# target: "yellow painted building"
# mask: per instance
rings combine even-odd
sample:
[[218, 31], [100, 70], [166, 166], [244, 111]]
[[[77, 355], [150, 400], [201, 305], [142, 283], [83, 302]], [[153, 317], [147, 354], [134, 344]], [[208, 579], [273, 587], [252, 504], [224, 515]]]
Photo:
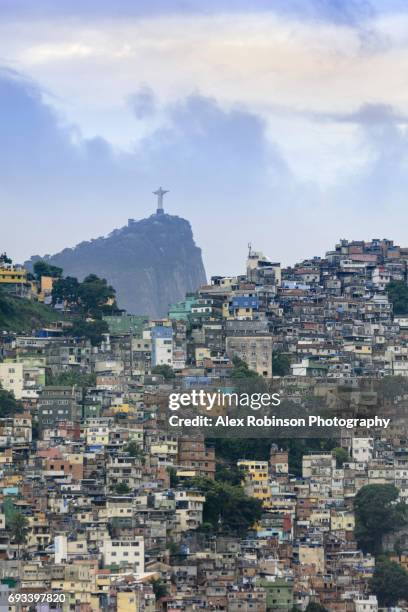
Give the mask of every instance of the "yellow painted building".
[[331, 527], [331, 531], [354, 531], [355, 524], [355, 520], [353, 512], [346, 512], [336, 513], [332, 512], [330, 521]]
[[23, 284], [27, 282], [27, 270], [23, 268], [19, 268], [12, 266], [0, 266], [0, 285], [5, 284], [12, 285], [19, 284]]
[[118, 405], [115, 405], [110, 407], [110, 411], [114, 413], [115, 414], [129, 414], [134, 413], [134, 407], [128, 404], [122, 404]]
[[86, 428], [86, 443], [89, 445], [100, 445], [105, 446], [109, 444], [109, 427], [105, 425], [92, 424]]
[[237, 464], [243, 471], [245, 475], [243, 484], [246, 494], [261, 501], [264, 507], [270, 507], [272, 500], [272, 493], [269, 481], [268, 466], [268, 461], [244, 460], [240, 460]]
[[199, 365], [205, 359], [210, 359], [211, 357], [211, 351], [209, 348], [205, 347], [196, 347], [195, 350], [195, 360], [197, 365]]
[[53, 284], [57, 279], [53, 277], [45, 276], [41, 276], [40, 285], [40, 291], [38, 295], [38, 300], [40, 301], [44, 301], [46, 297], [50, 296], [52, 292]]
[[117, 612], [138, 612], [139, 608], [138, 594], [133, 591], [119, 591], [117, 594]]

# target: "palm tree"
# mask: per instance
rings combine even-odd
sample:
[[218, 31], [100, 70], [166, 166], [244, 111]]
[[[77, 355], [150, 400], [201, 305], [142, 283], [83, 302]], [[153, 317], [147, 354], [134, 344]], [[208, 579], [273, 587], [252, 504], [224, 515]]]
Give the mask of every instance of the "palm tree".
[[28, 531], [28, 519], [20, 512], [16, 512], [12, 517], [9, 523], [9, 529], [11, 536], [12, 541], [18, 546], [18, 559], [20, 559], [20, 546], [26, 542]]

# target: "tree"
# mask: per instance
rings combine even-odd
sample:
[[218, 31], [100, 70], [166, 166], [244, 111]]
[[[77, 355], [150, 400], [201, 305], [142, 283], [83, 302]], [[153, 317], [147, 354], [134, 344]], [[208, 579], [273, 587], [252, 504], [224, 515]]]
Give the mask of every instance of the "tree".
[[158, 600], [163, 597], [167, 596], [167, 588], [166, 586], [161, 579], [156, 579], [152, 581], [152, 583], [153, 591], [156, 598], [156, 600]]
[[179, 478], [177, 475], [177, 471], [175, 467], [169, 466], [167, 469], [169, 476], [170, 484], [170, 488], [176, 488], [179, 483]]
[[20, 558], [20, 546], [26, 542], [28, 531], [28, 519], [20, 512], [15, 512], [12, 516], [9, 523], [8, 527], [10, 532], [11, 539], [14, 543], [18, 545], [18, 558]]
[[215, 477], [216, 481], [223, 482], [235, 486], [239, 486], [244, 478], [244, 473], [243, 469], [235, 465], [228, 466], [223, 463], [217, 463], [216, 468]]
[[12, 259], [8, 257], [6, 252], [4, 252], [0, 254], [0, 265], [11, 264], [12, 264]]
[[56, 278], [62, 278], [63, 269], [59, 267], [48, 264], [45, 260], [40, 260], [35, 262], [33, 268], [35, 276], [37, 280], [41, 280], [41, 277], [44, 276]]
[[388, 294], [389, 299], [393, 306], [393, 310], [394, 314], [399, 315], [403, 315], [408, 314], [408, 288], [407, 284], [403, 281], [391, 281], [387, 286], [386, 290]]
[[247, 363], [237, 356], [234, 356], [232, 360], [233, 368], [232, 375], [231, 373], [231, 378], [235, 380], [248, 379], [256, 379], [261, 378], [256, 372], [248, 367]]
[[274, 352], [272, 355], [272, 372], [274, 376], [287, 376], [292, 372], [290, 367], [291, 363], [290, 357], [286, 354], [282, 352]]
[[377, 596], [380, 606], [387, 607], [395, 606], [400, 599], [408, 600], [408, 573], [398, 564], [387, 559], [376, 563], [374, 574], [370, 582], [370, 586], [373, 593]]
[[68, 276], [65, 278], [60, 278], [53, 283], [52, 292], [52, 302], [54, 306], [58, 302], [66, 302], [70, 306], [74, 305], [78, 306], [79, 290], [80, 285], [77, 278]]
[[175, 379], [175, 374], [172, 368], [167, 364], [156, 365], [152, 370], [152, 374], [161, 375], [163, 376], [165, 380]]
[[269, 460], [271, 440], [266, 438], [216, 438], [208, 440], [214, 444], [217, 457], [223, 460], [232, 466], [240, 459], [245, 458], [250, 459]]
[[71, 386], [75, 385], [82, 388], [93, 387], [96, 385], [96, 373], [87, 374], [71, 370], [54, 375], [50, 374], [46, 375], [46, 385], [65, 386]]
[[348, 453], [344, 448], [340, 447], [335, 447], [332, 452], [336, 459], [336, 467], [338, 468], [342, 468], [343, 464], [349, 461], [350, 461], [350, 457]]
[[114, 488], [115, 492], [119, 495], [127, 495], [131, 493], [131, 490], [129, 486], [125, 483], [117, 483]]
[[12, 416], [23, 411], [23, 407], [20, 401], [16, 400], [13, 393], [5, 390], [0, 387], [0, 418]]
[[105, 321], [101, 320], [91, 321], [87, 321], [80, 319], [73, 323], [73, 326], [67, 331], [67, 335], [70, 335], [76, 337], [83, 337], [90, 340], [92, 346], [96, 346], [100, 345], [103, 340], [103, 334], [108, 333], [109, 329], [108, 325]]
[[232, 361], [233, 365], [233, 369], [231, 375], [235, 388], [238, 393], [262, 393], [267, 391], [267, 385], [265, 379], [256, 372], [250, 369], [246, 363], [246, 362], [237, 356], [234, 356]]
[[125, 446], [124, 451], [127, 453], [132, 457], [139, 457], [143, 454], [139, 446], [136, 441], [132, 440]]
[[9, 297], [6, 294], [4, 290], [0, 287], [0, 314], [5, 316], [9, 316], [14, 314], [14, 309]]
[[355, 529], [355, 534], [359, 547], [366, 553], [377, 555], [382, 551], [382, 540], [385, 535], [399, 529], [407, 523], [408, 515], [408, 506], [403, 502], [397, 502], [399, 491], [394, 485], [388, 484], [374, 484], [362, 487], [357, 494], [354, 501], [354, 507], [356, 524]]
[[223, 482], [218, 482], [203, 478], [197, 478], [191, 480], [191, 486], [200, 489], [204, 494], [206, 498], [203, 509], [203, 522], [210, 523], [214, 532], [220, 530], [224, 532], [228, 532], [237, 536], [243, 536], [262, 515], [262, 507], [260, 501], [245, 494], [242, 487], [229, 485]]
[[85, 278], [79, 287], [78, 292], [79, 301], [84, 313], [84, 314], [97, 317], [102, 317], [103, 314], [110, 314], [118, 311], [115, 300], [115, 296], [116, 292], [112, 286], [108, 285], [106, 280], [99, 278], [96, 274], [91, 274]]

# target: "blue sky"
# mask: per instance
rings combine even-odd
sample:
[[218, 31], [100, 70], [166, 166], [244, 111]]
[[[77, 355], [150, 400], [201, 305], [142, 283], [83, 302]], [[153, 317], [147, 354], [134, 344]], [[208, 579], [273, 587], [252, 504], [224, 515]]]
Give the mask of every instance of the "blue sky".
[[35, 253], [51, 253], [84, 240], [106, 234], [131, 218], [142, 218], [155, 210], [153, 191], [161, 184], [170, 191], [166, 198], [167, 211], [190, 219], [209, 274], [242, 272], [248, 242], [275, 260], [291, 263], [298, 259], [323, 253], [340, 238], [389, 237], [408, 245], [404, 229], [408, 218], [408, 128], [408, 10], [401, 1], [336, 0], [237, 1], [152, 0], [148, 2], [120, 1], [1, 1], [0, 6], [0, 198], [8, 222], [0, 225], [0, 247], [21, 261]]

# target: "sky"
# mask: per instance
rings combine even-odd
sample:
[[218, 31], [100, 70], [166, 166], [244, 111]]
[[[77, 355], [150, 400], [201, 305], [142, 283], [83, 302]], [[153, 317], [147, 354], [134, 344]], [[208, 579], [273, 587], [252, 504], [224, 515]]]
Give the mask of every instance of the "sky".
[[152, 192], [161, 185], [170, 192], [165, 196], [165, 211], [190, 219], [197, 244], [202, 248], [207, 275], [243, 273], [248, 244], [284, 265], [327, 252], [340, 238], [365, 239], [386, 237], [408, 246], [408, 5], [400, 0], [80, 0], [0, 0], [0, 249], [19, 262], [35, 254], [44, 255], [101, 235], [154, 212], [156, 205]]

